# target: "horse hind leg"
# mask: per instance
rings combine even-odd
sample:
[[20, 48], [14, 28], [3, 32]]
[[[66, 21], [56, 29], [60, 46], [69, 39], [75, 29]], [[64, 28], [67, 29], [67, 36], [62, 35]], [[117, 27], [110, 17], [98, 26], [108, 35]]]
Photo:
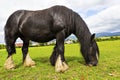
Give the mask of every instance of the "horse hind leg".
[[18, 26], [20, 18], [23, 14], [23, 11], [18, 11], [14, 13], [8, 18], [8, 19], [4, 28], [5, 35], [6, 49], [8, 53], [8, 56], [6, 61], [5, 62], [4, 66], [6, 69], [10, 69], [15, 68], [15, 66], [13, 62], [12, 55], [14, 53], [16, 53], [15, 46], [15, 42], [16, 40], [19, 36], [19, 34], [20, 36], [18, 27], [19, 25]]
[[28, 51], [29, 41], [30, 40], [24, 40], [23, 38], [23, 45], [22, 49], [23, 57], [23, 65], [27, 67], [35, 67], [35, 63], [31, 58], [29, 55]]
[[51, 65], [55, 66], [55, 63], [57, 59], [58, 55], [57, 53], [56, 55], [57, 51], [57, 45], [55, 45], [54, 49], [51, 56], [50, 57], [50, 61]]
[[15, 67], [15, 65], [13, 61], [12, 56], [15, 52], [16, 53], [15, 47], [15, 43], [14, 45], [16, 39], [11, 38], [10, 39], [7, 35], [5, 39], [6, 41], [6, 47], [8, 54], [8, 56], [5, 62], [4, 67], [6, 69], [14, 69]]

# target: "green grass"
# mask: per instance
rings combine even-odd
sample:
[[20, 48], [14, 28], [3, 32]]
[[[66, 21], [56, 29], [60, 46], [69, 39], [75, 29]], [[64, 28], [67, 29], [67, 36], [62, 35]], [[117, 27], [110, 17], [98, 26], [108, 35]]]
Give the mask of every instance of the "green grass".
[[53, 48], [53, 46], [39, 47], [33, 47], [29, 48], [29, 51], [30, 55], [32, 58], [36, 63], [37, 64], [35, 68], [27, 67], [23, 67], [22, 62], [22, 56], [21, 49], [19, 48], [17, 48], [17, 54], [14, 55], [14, 61], [17, 67], [16, 69], [12, 70], [5, 70], [3, 66], [6, 59], [7, 53], [5, 49], [0, 50], [0, 80], [120, 80], [120, 40], [115, 40], [117, 41], [108, 41], [98, 42], [99, 47], [100, 51], [100, 55], [99, 62], [98, 66], [94, 67], [89, 67], [84, 65], [84, 60], [80, 53], [79, 44], [75, 44], [65, 45], [65, 53], [66, 61], [67, 61], [70, 68], [69, 69], [69, 70], [63, 73], [56, 73], [53, 66], [52, 67], [49, 61], [49, 58], [52, 52]]

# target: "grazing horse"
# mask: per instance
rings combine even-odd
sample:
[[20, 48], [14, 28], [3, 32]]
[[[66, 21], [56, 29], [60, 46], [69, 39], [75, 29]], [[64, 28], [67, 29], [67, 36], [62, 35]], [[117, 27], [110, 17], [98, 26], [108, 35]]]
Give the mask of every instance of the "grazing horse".
[[15, 66], [12, 57], [13, 53], [16, 53], [15, 46], [15, 42], [17, 38], [20, 38], [23, 42], [22, 52], [23, 56], [23, 65], [26, 66], [34, 66], [35, 64], [35, 63], [30, 57], [28, 53], [28, 49], [29, 43], [30, 40], [38, 42], [47, 42], [51, 40], [56, 39], [56, 44], [52, 53], [51, 58], [50, 56], [50, 61], [53, 66], [55, 66], [55, 71], [58, 72], [63, 72], [67, 70], [69, 68], [67, 64], [66, 63], [64, 55], [64, 41], [69, 35], [74, 34], [78, 39], [81, 45], [81, 52], [85, 60], [86, 64], [91, 66], [95, 66], [98, 64], [99, 50], [96, 42], [94, 38], [95, 36], [95, 34], [92, 35], [89, 30], [86, 24], [83, 20], [77, 13], [70, 9], [64, 6], [54, 6], [47, 9], [35, 11], [23, 10], [19, 10], [15, 12], [9, 17], [7, 21], [4, 29], [5, 33], [5, 37], [6, 47], [8, 54], [8, 56], [4, 65], [5, 68], [7, 69], [11, 69], [15, 68]]

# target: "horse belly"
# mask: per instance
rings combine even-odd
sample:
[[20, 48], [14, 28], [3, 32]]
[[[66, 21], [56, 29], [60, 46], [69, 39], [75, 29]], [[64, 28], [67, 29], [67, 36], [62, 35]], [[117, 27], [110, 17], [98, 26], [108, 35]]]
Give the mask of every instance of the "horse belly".
[[33, 35], [29, 36], [30, 40], [37, 42], [47, 42], [54, 39], [55, 37], [55, 35], [50, 33], [48, 34], [31, 34]]
[[30, 40], [37, 42], [43, 42], [41, 43], [46, 42], [47, 42], [54, 39], [56, 37], [52, 36], [46, 36], [42, 37], [39, 37], [33, 38]]

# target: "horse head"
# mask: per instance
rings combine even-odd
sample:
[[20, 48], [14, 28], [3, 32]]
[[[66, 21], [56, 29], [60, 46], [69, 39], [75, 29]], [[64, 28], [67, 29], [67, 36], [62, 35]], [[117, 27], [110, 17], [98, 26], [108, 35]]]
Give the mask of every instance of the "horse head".
[[95, 38], [95, 34], [93, 34], [90, 38], [90, 42], [88, 46], [88, 50], [87, 48], [88, 51], [86, 56], [85, 54], [85, 60], [87, 65], [90, 66], [96, 66], [98, 63], [99, 54], [99, 50], [96, 42], [94, 38]]

